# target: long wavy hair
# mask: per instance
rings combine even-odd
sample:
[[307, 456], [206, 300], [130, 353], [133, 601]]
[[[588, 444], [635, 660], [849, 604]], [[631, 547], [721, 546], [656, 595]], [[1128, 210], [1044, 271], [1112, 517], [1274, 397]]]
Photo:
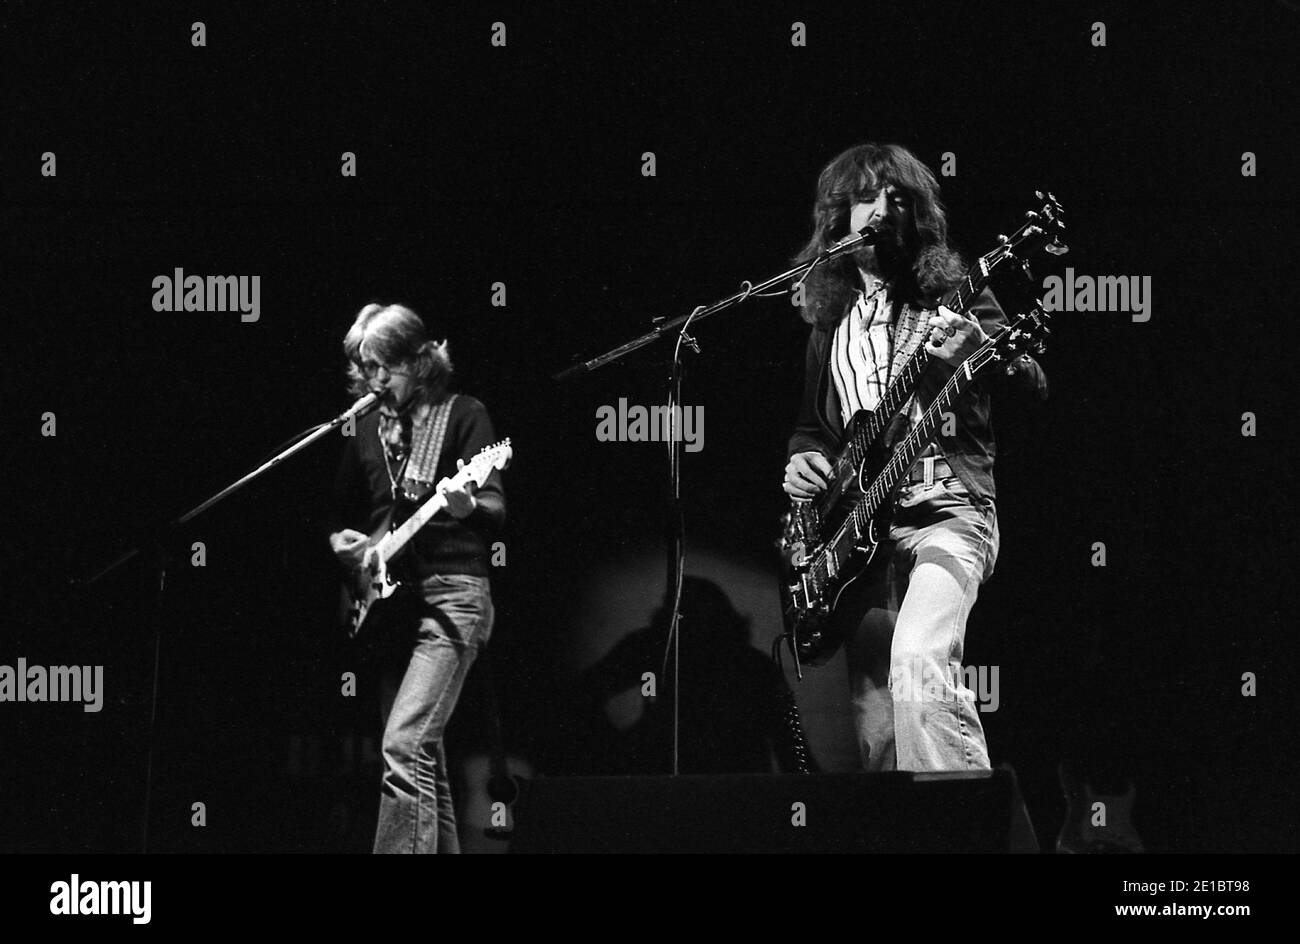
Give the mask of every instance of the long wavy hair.
[[[907, 149], [897, 144], [866, 143], [848, 149], [829, 162], [819, 176], [813, 213], [814, 228], [809, 242], [793, 260], [797, 263], [807, 262], [849, 234], [850, 210], [861, 198], [891, 184], [912, 198], [912, 223], [909, 232], [899, 234], [907, 264], [896, 274], [892, 294], [906, 301], [929, 307], [963, 276], [966, 268], [960, 256], [948, 246], [946, 213], [941, 201], [939, 183], [929, 168]], [[851, 252], [816, 267], [806, 279], [802, 318], [812, 324], [832, 324], [838, 321], [860, 283]]]
[[411, 363], [412, 373], [426, 398], [436, 402], [445, 392], [454, 373], [447, 342], [430, 340], [424, 322], [412, 309], [399, 304], [384, 305], [373, 302], [362, 308], [345, 336], [343, 347], [348, 364], [346, 371], [348, 393], [356, 399], [370, 391], [370, 386], [361, 368], [362, 360], [372, 359], [382, 364], [393, 365], [403, 361]]

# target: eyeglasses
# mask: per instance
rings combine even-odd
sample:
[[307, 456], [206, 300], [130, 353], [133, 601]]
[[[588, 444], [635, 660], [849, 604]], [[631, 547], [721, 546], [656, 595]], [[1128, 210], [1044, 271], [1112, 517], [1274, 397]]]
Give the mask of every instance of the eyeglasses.
[[406, 363], [402, 362], [392, 365], [383, 364], [372, 360], [356, 361], [356, 365], [364, 377], [369, 378], [375, 377], [381, 370], [391, 375], [398, 375], [407, 373]]

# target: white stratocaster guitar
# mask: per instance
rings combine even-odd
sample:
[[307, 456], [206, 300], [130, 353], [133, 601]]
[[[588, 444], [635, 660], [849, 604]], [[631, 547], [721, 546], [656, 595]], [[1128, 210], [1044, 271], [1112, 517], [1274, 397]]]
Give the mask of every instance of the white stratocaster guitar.
[[435, 486], [432, 495], [408, 518], [399, 526], [385, 533], [372, 535], [370, 552], [365, 566], [356, 570], [345, 583], [346, 594], [344, 624], [349, 638], [356, 637], [366, 623], [374, 604], [391, 596], [400, 586], [389, 577], [387, 564], [433, 516], [447, 507], [446, 493], [459, 490], [471, 481], [480, 488], [494, 469], [504, 469], [513, 457], [509, 438], [484, 449], [460, 469], [455, 476], [444, 479]]

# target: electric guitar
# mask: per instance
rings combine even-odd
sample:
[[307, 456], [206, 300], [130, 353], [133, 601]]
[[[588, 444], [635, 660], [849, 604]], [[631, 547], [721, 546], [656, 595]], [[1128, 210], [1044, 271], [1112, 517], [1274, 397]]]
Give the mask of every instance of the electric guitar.
[[513, 456], [510, 438], [485, 448], [459, 469], [455, 476], [441, 480], [433, 489], [434, 494], [398, 527], [371, 536], [371, 547], [375, 553], [367, 555], [367, 563], [353, 572], [345, 582], [345, 606], [344, 623], [348, 638], [355, 638], [367, 622], [376, 603], [393, 595], [399, 585], [390, 578], [387, 567], [388, 563], [435, 514], [447, 507], [446, 493], [462, 489], [471, 480], [477, 488], [483, 485], [493, 470], [506, 468]]
[[[926, 354], [921, 344], [890, 383], [879, 404], [872, 410], [860, 410], [850, 422], [841, 451], [834, 460], [828, 488], [814, 499], [793, 500], [783, 522], [783, 531], [779, 546], [784, 554], [792, 554], [824, 540], [840, 522], [835, 513], [843, 514], [841, 503], [854, 486], [864, 490], [869, 480], [865, 477], [866, 459], [883, 432], [910, 397], [933, 359]], [[941, 304], [960, 314], [965, 314], [996, 271], [1017, 262], [1028, 273], [1029, 258], [1042, 249], [1057, 256], [1069, 251], [1060, 241], [1064, 227], [1062, 207], [1052, 194], [1035, 191], [1042, 206], [1028, 212], [1026, 221], [1013, 235], [1000, 237], [1000, 244], [977, 260], [957, 286], [943, 297]]]
[[1068, 807], [1065, 820], [1057, 837], [1056, 852], [1064, 854], [1126, 853], [1141, 853], [1145, 851], [1143, 843], [1132, 823], [1132, 810], [1137, 789], [1131, 781], [1127, 783], [1124, 794], [1112, 795], [1094, 793], [1091, 784], [1079, 780], [1062, 761], [1058, 766], [1058, 775]]
[[1011, 361], [1032, 349], [1042, 352], [1049, 317], [1039, 306], [1013, 320], [985, 342], [961, 364], [926, 409], [917, 423], [890, 455], [877, 448], [863, 460], [862, 475], [869, 483], [836, 529], [810, 551], [802, 548], [786, 559], [782, 593], [786, 638], [798, 664], [823, 665], [841, 645], [853, 614], [836, 613], [844, 593], [866, 572], [884, 535], [888, 535], [890, 501], [896, 486], [924, 448], [934, 439], [943, 415], [985, 370], [1002, 363], [1010, 373], [1015, 368]]

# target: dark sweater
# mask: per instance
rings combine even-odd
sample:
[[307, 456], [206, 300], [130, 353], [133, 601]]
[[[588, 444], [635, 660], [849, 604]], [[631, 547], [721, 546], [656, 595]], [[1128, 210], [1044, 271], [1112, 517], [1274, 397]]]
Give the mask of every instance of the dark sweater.
[[[504, 525], [506, 513], [501, 473], [495, 469], [475, 495], [478, 507], [465, 519], [457, 520], [443, 509], [419, 531], [392, 565], [397, 579], [406, 581], [434, 574], [460, 574], [488, 576], [492, 541]], [[355, 437], [345, 437], [345, 448], [336, 478], [329, 528], [332, 533], [348, 527], [373, 535], [393, 504], [391, 486], [379, 436], [379, 411], [375, 410], [357, 422]], [[459, 395], [453, 404], [436, 472], [438, 481], [457, 474], [456, 458], [468, 460], [497, 441], [486, 407], [474, 397]], [[400, 524], [418, 507], [400, 497], [392, 524]], [[393, 464], [394, 475], [401, 463]]]

